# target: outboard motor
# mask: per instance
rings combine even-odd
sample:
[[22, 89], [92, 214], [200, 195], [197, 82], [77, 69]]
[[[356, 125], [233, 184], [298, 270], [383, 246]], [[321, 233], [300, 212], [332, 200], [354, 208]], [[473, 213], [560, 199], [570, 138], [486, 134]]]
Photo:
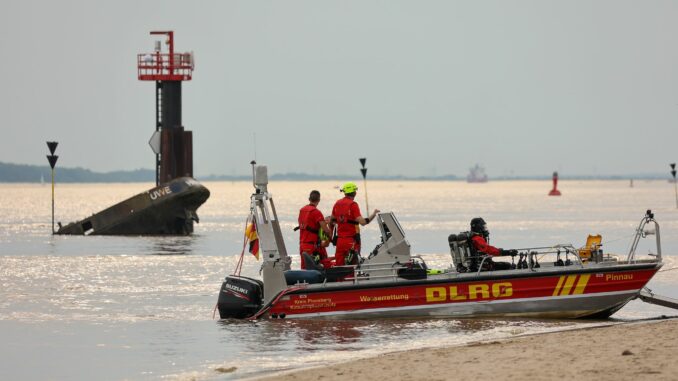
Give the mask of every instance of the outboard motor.
[[242, 319], [253, 316], [262, 307], [263, 291], [263, 284], [261, 281], [241, 276], [229, 275], [222, 284], [217, 303], [218, 308], [221, 319], [231, 318]]

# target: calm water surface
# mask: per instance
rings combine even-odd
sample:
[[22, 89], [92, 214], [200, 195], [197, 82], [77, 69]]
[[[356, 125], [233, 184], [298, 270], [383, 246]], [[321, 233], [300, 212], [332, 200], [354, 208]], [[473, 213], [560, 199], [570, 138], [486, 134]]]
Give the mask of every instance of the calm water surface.
[[[251, 190], [250, 182], [206, 182], [213, 195], [199, 211], [201, 221], [192, 237], [52, 237], [51, 232], [50, 186], [0, 184], [0, 338], [0, 380], [76, 379], [131, 380], [179, 379], [218, 380], [238, 379], [269, 372], [353, 359], [384, 352], [438, 346], [600, 324], [596, 322], [487, 319], [315, 321], [219, 321], [212, 318], [221, 279], [233, 269], [242, 248], [242, 236]], [[664, 181], [636, 181], [634, 189], [625, 181], [561, 181], [562, 197], [546, 197], [550, 183], [525, 181], [470, 184], [459, 182], [371, 182], [369, 189], [370, 206], [397, 213], [415, 252], [424, 256], [432, 267], [449, 267], [447, 234], [467, 230], [470, 219], [480, 215], [488, 221], [493, 243], [504, 248], [544, 246], [562, 242], [582, 246], [588, 233], [602, 233], [606, 252], [626, 254], [635, 228], [647, 208], [653, 209], [660, 223], [666, 266], [648, 285], [658, 293], [678, 298], [678, 250], [678, 217], [672, 185]], [[56, 219], [65, 223], [82, 218], [151, 187], [152, 184], [65, 184], [56, 186]], [[339, 195], [335, 182], [277, 182], [270, 185], [283, 226], [289, 252], [296, 252], [296, 215], [312, 188], [319, 189], [324, 196], [319, 208], [327, 213]], [[634, 301], [613, 316], [615, 321], [634, 320], [677, 314], [672, 310]], [[377, 228], [370, 225], [364, 232], [365, 248], [372, 248], [378, 241]], [[260, 263], [247, 254], [243, 274], [257, 277]], [[364, 209], [363, 194], [356, 198]], [[648, 252], [649, 244], [639, 252]]]

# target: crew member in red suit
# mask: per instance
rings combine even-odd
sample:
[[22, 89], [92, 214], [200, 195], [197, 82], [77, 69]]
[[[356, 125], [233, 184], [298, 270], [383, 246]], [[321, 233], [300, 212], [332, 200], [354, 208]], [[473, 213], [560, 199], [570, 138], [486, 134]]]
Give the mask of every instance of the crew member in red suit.
[[333, 207], [331, 220], [336, 226], [336, 240], [335, 265], [338, 266], [356, 264], [360, 253], [360, 225], [364, 226], [374, 219], [379, 210], [375, 209], [369, 217], [365, 218], [362, 217], [358, 203], [354, 201], [358, 187], [354, 182], [346, 182], [341, 189], [345, 197], [337, 201]]
[[[472, 235], [471, 240], [476, 252], [494, 257], [495, 256], [514, 256], [518, 253], [517, 250], [507, 250], [495, 247], [489, 244], [489, 232], [487, 229], [485, 221], [482, 218], [478, 217], [472, 219], [470, 224]], [[510, 264], [503, 262], [492, 262], [491, 259], [488, 263], [490, 269], [497, 270], [507, 269], [510, 268]]]
[[[330, 237], [331, 231], [327, 222], [322, 213], [317, 207], [320, 201], [320, 192], [316, 190], [312, 190], [309, 196], [309, 204], [300, 209], [298, 220], [298, 227], [300, 231], [300, 254], [305, 253], [309, 254], [317, 264], [321, 265], [326, 269], [331, 267], [331, 261], [328, 257], [326, 248], [329, 244], [329, 239], [322, 239], [322, 237]], [[301, 269], [306, 268], [303, 256], [301, 258]]]
[[470, 226], [473, 234], [471, 240], [476, 251], [491, 256], [504, 256], [517, 254], [517, 250], [506, 250], [492, 246], [488, 243], [489, 239], [489, 232], [487, 229], [485, 221], [482, 218], [478, 217], [471, 220]]

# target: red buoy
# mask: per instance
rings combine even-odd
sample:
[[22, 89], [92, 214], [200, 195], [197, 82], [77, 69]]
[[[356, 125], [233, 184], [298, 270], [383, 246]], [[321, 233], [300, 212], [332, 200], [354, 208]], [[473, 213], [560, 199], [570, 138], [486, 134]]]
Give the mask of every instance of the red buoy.
[[558, 174], [559, 173], [555, 172], [553, 174], [553, 187], [551, 191], [550, 191], [548, 195], [551, 196], [561, 196], [561, 193], [558, 189], [557, 191]]

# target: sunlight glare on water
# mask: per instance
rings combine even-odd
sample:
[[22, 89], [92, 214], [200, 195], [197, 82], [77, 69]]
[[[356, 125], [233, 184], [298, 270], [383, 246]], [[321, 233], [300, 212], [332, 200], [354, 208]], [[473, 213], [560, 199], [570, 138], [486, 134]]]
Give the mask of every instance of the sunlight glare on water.
[[[488, 319], [353, 320], [343, 321], [219, 321], [211, 319], [222, 278], [233, 270], [242, 249], [244, 225], [248, 212], [251, 182], [205, 182], [213, 195], [198, 211], [200, 221], [191, 237], [105, 237], [51, 236], [51, 187], [37, 184], [0, 184], [0, 334], [4, 339], [0, 351], [0, 379], [25, 380], [54, 379], [234, 379], [274, 371], [354, 359], [385, 352], [448, 345], [546, 331], [595, 325], [600, 322]], [[567, 243], [581, 247], [588, 234], [602, 234], [605, 252], [626, 255], [633, 233], [646, 209], [653, 209], [661, 226], [665, 267], [648, 285], [659, 294], [678, 298], [678, 256], [678, 217], [672, 185], [664, 181], [637, 181], [632, 189], [626, 181], [561, 181], [562, 197], [547, 197], [550, 181], [497, 181], [479, 185], [456, 182], [372, 181], [369, 185], [370, 207], [396, 213], [416, 254], [422, 254], [431, 267], [449, 268], [448, 234], [467, 230], [470, 219], [481, 215], [488, 223], [493, 244], [509, 249]], [[56, 184], [56, 221], [76, 221], [151, 187], [153, 184]], [[299, 208], [305, 204], [310, 189], [319, 189], [322, 195], [320, 208], [326, 215], [339, 197], [338, 181], [317, 182], [276, 182], [270, 183], [289, 253], [297, 253], [298, 233], [293, 232]], [[614, 316], [614, 321], [643, 319], [676, 314], [672, 310], [633, 301]], [[371, 249], [380, 240], [374, 225], [363, 228], [364, 247]], [[261, 263], [246, 253], [243, 275], [257, 277]], [[364, 212], [364, 196], [359, 188], [357, 200]], [[292, 254], [294, 267], [298, 267], [298, 254]], [[31, 360], [31, 367], [16, 366]]]

